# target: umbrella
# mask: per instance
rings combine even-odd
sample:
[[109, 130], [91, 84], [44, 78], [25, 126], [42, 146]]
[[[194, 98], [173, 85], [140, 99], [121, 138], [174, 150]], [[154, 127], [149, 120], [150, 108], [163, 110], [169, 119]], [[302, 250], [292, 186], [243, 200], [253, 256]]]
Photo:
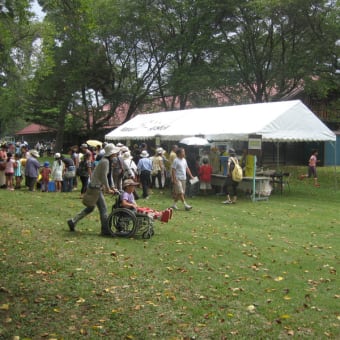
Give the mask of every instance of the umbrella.
[[182, 139], [179, 143], [188, 145], [189, 146], [203, 146], [209, 144], [209, 141], [203, 138], [199, 137], [194, 137], [195, 136], [191, 137], [187, 137]]
[[88, 140], [86, 143], [90, 146], [95, 147], [99, 145], [102, 146], [102, 142], [97, 140]]

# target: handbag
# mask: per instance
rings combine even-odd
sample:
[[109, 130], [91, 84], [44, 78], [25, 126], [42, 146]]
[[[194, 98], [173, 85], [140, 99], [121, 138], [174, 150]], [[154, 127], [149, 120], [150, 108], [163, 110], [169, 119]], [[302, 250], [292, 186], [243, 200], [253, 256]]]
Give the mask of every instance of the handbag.
[[99, 198], [100, 192], [100, 188], [94, 188], [88, 187], [86, 191], [82, 200], [82, 203], [87, 207], [94, 207], [96, 204]]
[[76, 173], [75, 166], [69, 166], [67, 170], [64, 175], [65, 178], [67, 179], [72, 178], [76, 176]]

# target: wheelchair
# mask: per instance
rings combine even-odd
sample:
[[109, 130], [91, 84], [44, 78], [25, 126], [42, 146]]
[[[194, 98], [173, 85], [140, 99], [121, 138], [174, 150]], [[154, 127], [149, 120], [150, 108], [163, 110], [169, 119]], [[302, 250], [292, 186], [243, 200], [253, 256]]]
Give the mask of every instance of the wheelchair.
[[117, 196], [115, 202], [112, 207], [112, 210], [108, 218], [108, 226], [110, 234], [115, 237], [123, 237], [127, 238], [136, 237], [141, 237], [144, 239], [150, 239], [154, 234], [154, 218], [145, 211], [136, 211], [120, 207], [120, 199], [121, 193], [115, 195]]

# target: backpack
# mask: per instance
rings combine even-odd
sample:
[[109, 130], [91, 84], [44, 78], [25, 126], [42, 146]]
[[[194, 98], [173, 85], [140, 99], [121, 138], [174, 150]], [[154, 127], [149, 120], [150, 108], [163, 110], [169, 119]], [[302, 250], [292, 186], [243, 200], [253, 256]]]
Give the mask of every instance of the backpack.
[[232, 180], [236, 182], [238, 182], [242, 181], [243, 177], [243, 171], [236, 158], [231, 157], [231, 159], [234, 164], [234, 169], [232, 171]]

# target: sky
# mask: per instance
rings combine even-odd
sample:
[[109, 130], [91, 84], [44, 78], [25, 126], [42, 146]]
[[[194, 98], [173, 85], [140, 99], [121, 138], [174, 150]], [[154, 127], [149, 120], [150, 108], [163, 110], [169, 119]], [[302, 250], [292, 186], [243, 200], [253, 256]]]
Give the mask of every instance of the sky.
[[37, 1], [38, 0], [34, 0], [32, 4], [32, 9], [33, 11], [36, 15], [39, 20], [42, 20], [45, 14], [42, 11], [40, 6]]

